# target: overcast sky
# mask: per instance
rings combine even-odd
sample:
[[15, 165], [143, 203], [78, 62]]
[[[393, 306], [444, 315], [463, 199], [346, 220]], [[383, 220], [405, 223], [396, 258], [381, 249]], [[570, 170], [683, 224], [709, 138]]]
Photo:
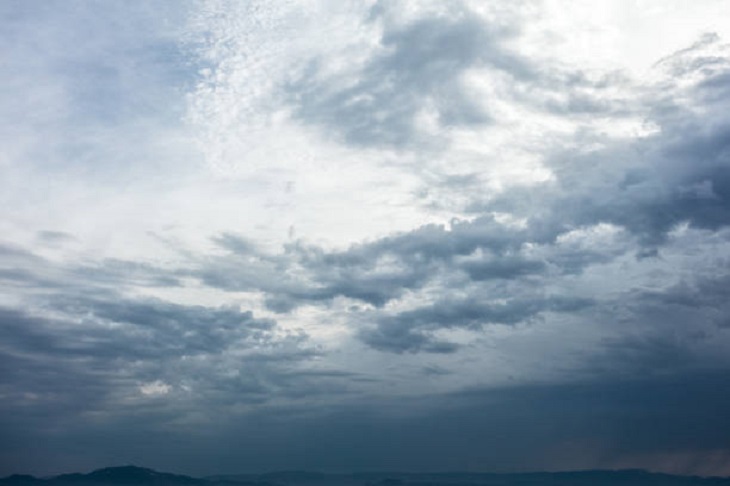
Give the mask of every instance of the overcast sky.
[[561, 0], [509, 1], [201, 0], [197, 1], [3, 0], [0, 11], [0, 473], [52, 474], [128, 463], [194, 475], [292, 469], [322, 470], [509, 471], [639, 467], [671, 472], [730, 475], [730, 6], [726, 0]]

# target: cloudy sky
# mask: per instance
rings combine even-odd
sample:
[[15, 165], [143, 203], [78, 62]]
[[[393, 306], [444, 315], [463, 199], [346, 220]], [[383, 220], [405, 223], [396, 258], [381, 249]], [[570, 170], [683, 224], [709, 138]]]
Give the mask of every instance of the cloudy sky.
[[259, 0], [3, 0], [0, 14], [0, 473], [49, 474], [129, 463], [194, 475], [290, 469], [324, 470], [508, 471], [638, 467], [671, 472], [730, 475], [730, 87], [730, 4], [725, 0], [537, 0], [531, 1]]

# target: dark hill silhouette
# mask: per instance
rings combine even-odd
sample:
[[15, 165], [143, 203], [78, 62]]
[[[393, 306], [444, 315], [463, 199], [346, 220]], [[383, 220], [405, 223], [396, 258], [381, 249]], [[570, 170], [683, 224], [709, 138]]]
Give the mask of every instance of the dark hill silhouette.
[[133, 466], [122, 466], [120, 467], [110, 467], [96, 470], [88, 474], [65, 474], [48, 479], [44, 481], [48, 486], [83, 485], [91, 486], [96, 485], [140, 485], [163, 486], [207, 486], [211, 483], [205, 480], [193, 478], [188, 476], [158, 472], [151, 469]]
[[15, 485], [19, 486], [24, 485], [30, 485], [35, 483], [39, 481], [38, 479], [30, 475], [20, 474], [15, 474], [3, 479], [2, 478], [3, 484], [10, 486], [11, 485]]
[[329, 474], [301, 471], [286, 471], [255, 475], [224, 475], [199, 478], [155, 471], [151, 469], [133, 466], [124, 466], [99, 469], [87, 474], [75, 473], [46, 478], [37, 478], [27, 475], [14, 475], [0, 479], [0, 486], [125, 486], [129, 485], [154, 486], [730, 486], [730, 478], [686, 476], [652, 473], [640, 470], [626, 470], [612, 471], [596, 470], [548, 473], [544, 472], [503, 474], [481, 473], [385, 473]]

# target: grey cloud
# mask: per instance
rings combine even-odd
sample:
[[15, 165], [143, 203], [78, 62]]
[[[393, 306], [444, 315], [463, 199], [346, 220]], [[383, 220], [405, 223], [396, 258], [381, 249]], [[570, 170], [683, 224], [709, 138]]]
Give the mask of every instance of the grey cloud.
[[410, 232], [383, 238], [370, 243], [356, 245], [345, 251], [327, 253], [313, 247], [294, 247], [292, 253], [302, 267], [310, 272], [314, 283], [313, 287], [281, 292], [281, 296], [272, 297], [271, 303], [282, 303], [281, 308], [285, 309], [299, 302], [314, 301], [324, 301], [340, 296], [361, 300], [376, 306], [381, 306], [410, 289], [418, 289], [438, 275], [455, 257], [469, 255], [479, 248], [485, 248], [498, 253], [521, 244], [521, 231], [508, 229], [488, 216], [473, 222], [454, 221], [449, 228], [436, 225], [429, 225]]
[[[63, 321], [37, 318], [13, 310], [3, 309], [0, 313], [0, 333], [2, 337], [0, 348], [0, 359], [4, 365], [0, 385], [4, 398], [2, 409], [7, 413], [14, 414], [20, 423], [33, 423], [37, 425], [45, 417], [51, 417], [55, 420], [65, 420], [85, 411], [101, 408], [110, 390], [124, 382], [123, 371], [118, 368], [119, 362], [112, 355], [102, 364], [95, 355], [83, 351], [85, 344], [72, 338], [67, 341], [58, 335]], [[77, 334], [76, 339], [83, 337]]]
[[177, 271], [158, 267], [150, 263], [116, 259], [106, 259], [98, 263], [91, 263], [72, 266], [64, 270], [67, 276], [75, 277], [77, 281], [86, 281], [93, 285], [105, 285], [115, 289], [117, 285], [136, 285], [146, 287], [179, 287], [183, 285], [178, 277], [182, 276]]
[[[730, 305], [730, 269], [727, 262], [722, 263], [718, 262], [715, 269], [719, 276], [703, 276], [692, 281], [684, 281], [678, 284], [674, 285], [663, 291], [644, 291], [638, 297], [641, 302], [654, 304], [658, 306], [671, 306], [677, 308], [686, 308], [695, 310], [723, 308]], [[725, 312], [718, 312], [719, 316]]]
[[492, 279], [510, 279], [535, 274], [543, 274], [547, 269], [547, 265], [543, 261], [520, 258], [513, 256], [506, 256], [478, 261], [471, 261], [462, 265], [462, 267], [472, 280], [478, 281]]
[[4, 244], [0, 244], [0, 254], [7, 263], [12, 259], [24, 263], [34, 263], [43, 261], [42, 257], [40, 257], [32, 252], [23, 248], [14, 245]]
[[53, 266], [44, 258], [29, 250], [14, 245], [0, 244], [0, 282], [3, 286], [18, 289], [24, 288], [32, 290], [33, 289], [54, 287], [59, 285], [49, 269]]
[[252, 242], [240, 236], [230, 233], [224, 233], [214, 238], [215, 242], [222, 247], [234, 253], [242, 255], [251, 254], [256, 252], [256, 247]]
[[152, 368], [152, 372], [161, 372], [166, 365], [177, 360], [193, 360], [197, 357], [217, 356], [229, 349], [253, 350], [257, 353], [270, 349], [274, 350], [282, 338], [275, 338], [271, 332], [274, 326], [272, 321], [255, 319], [250, 312], [241, 312], [231, 309], [215, 309], [177, 305], [160, 302], [66, 300], [53, 303], [49, 309], [60, 316], [52, 318], [35, 317], [12, 310], [4, 310], [2, 328], [4, 344], [3, 351], [12, 356], [32, 356], [62, 363], [86, 361], [87, 365], [109, 373], [115, 369], [124, 372], [135, 363]]
[[37, 238], [42, 241], [48, 244], [53, 245], [62, 244], [76, 239], [71, 234], [60, 231], [56, 231], [46, 230], [37, 233]]
[[[69, 456], [109, 464], [134, 454], [152, 440], [161, 451], [163, 443], [187, 443], [206, 440], [206, 424], [233, 424], [242, 411], [275, 406], [281, 401], [307, 403], [317, 397], [332, 400], [350, 393], [348, 383], [334, 371], [298, 375], [294, 372], [319, 355], [303, 333], [291, 334], [276, 328], [272, 321], [255, 319], [249, 312], [168, 304], [157, 301], [135, 302], [118, 297], [109, 303], [101, 300], [56, 304], [52, 309], [56, 317], [40, 317], [10, 309], [0, 310], [0, 391], [0, 427], [3, 431], [1, 469], [14, 470], [23, 464], [36, 470], [57, 467], [70, 468]], [[30, 459], [42, 457], [43, 465]], [[24, 462], [14, 460], [16, 453]], [[139, 457], [134, 462], [150, 460]], [[36, 449], [28, 455], [28, 447]]]
[[655, 67], [661, 67], [666, 69], [674, 76], [685, 76], [706, 68], [712, 68], [717, 66], [722, 68], [726, 68], [729, 61], [721, 56], [707, 54], [705, 49], [721, 42], [721, 38], [717, 33], [707, 32], [700, 36], [698, 40], [688, 47], [679, 50], [661, 59], [655, 63]]
[[519, 76], [526, 76], [530, 69], [527, 63], [501, 46], [502, 38], [509, 34], [484, 23], [477, 15], [457, 5], [453, 8], [453, 15], [435, 18], [423, 18], [404, 26], [395, 26], [385, 22], [379, 50], [360, 71], [354, 74], [355, 81], [348, 79], [323, 79], [315, 61], [302, 78], [291, 83], [287, 88], [289, 97], [296, 107], [298, 116], [307, 122], [321, 125], [343, 137], [349, 143], [362, 146], [381, 146], [404, 147], [416, 143], [429, 145], [428, 139], [421, 134], [416, 124], [417, 115], [427, 106], [434, 110], [441, 126], [476, 125], [489, 123], [491, 117], [461, 81], [461, 75], [469, 68], [485, 66]]
[[[299, 283], [290, 288], [271, 288], [270, 302], [285, 311], [307, 301], [322, 302], [340, 296], [361, 300], [379, 307], [411, 290], [416, 290], [441, 278], [455, 279], [462, 271], [472, 282], [483, 282], [487, 285], [493, 282], [545, 277], [550, 274], [578, 273], [587, 266], [610, 261], [624, 252], [626, 247], [620, 245], [608, 252], [577, 248], [562, 248], [555, 244], [556, 239], [565, 228], [551, 222], [537, 222], [526, 228], [516, 228], [499, 223], [492, 216], [483, 216], [470, 221], [453, 220], [449, 226], [429, 225], [407, 232], [386, 237], [338, 252], [325, 252], [313, 247], [297, 246], [289, 252], [301, 268], [309, 272], [311, 287], [298, 287]], [[526, 243], [540, 249], [540, 253], [532, 256], [524, 252]], [[482, 256], [474, 257], [479, 250]]]
[[494, 324], [513, 325], [530, 319], [543, 312], [577, 312], [592, 305], [593, 301], [589, 299], [560, 297], [511, 299], [505, 303], [489, 303], [487, 295], [478, 295], [465, 300], [444, 299], [426, 306], [392, 315], [384, 315], [378, 318], [376, 327], [363, 330], [359, 334], [360, 339], [366, 344], [378, 350], [394, 352], [430, 352], [443, 353], [456, 351], [459, 347], [452, 343], [436, 340], [432, 333], [441, 329], [463, 328], [477, 330], [487, 325]]
[[533, 76], [518, 81], [511, 87], [510, 94], [515, 101], [529, 108], [560, 116], [579, 117], [610, 116], [617, 119], [637, 113], [641, 107], [624, 95], [616, 94], [616, 88], [621, 87], [629, 90], [634, 87], [630, 80], [619, 72], [609, 72], [598, 75], [564, 67], [547, 65], [538, 65], [533, 68]]
[[426, 352], [443, 354], [456, 352], [459, 348], [457, 344], [435, 339], [424, 332], [419, 330], [414, 330], [411, 326], [398, 323], [393, 324], [380, 325], [374, 329], [370, 329], [361, 331], [358, 336], [361, 341], [370, 347], [377, 350], [396, 353], [411, 352]]
[[[692, 351], [692, 341], [696, 339], [674, 335], [669, 331], [664, 331], [660, 329], [653, 332], [626, 336], [620, 338], [606, 339], [602, 342], [602, 349], [591, 358], [586, 366], [587, 370], [600, 375], [619, 375], [632, 376], [638, 374], [645, 376], [659, 376], [667, 374], [675, 374], [680, 371], [697, 367], [699, 361]], [[696, 336], [702, 334], [693, 330]], [[655, 325], [661, 325], [654, 320]]]
[[[488, 285], [494, 282], [546, 277], [550, 274], [579, 273], [584, 267], [610, 260], [620, 254], [617, 250], [610, 254], [573, 248], [567, 249], [554, 246], [555, 239], [560, 233], [561, 227], [537, 224], [527, 228], [510, 227], [500, 223], [490, 216], [483, 216], [470, 221], [453, 220], [450, 225], [427, 225], [411, 231], [385, 237], [371, 242], [354, 245], [346, 250], [329, 252], [315, 246], [298, 243], [288, 246], [284, 254], [274, 256], [257, 254], [254, 259], [242, 259], [235, 255], [204, 261], [190, 274], [201, 278], [207, 285], [228, 290], [264, 290], [268, 307], [277, 312], [288, 312], [302, 304], [326, 304], [336, 297], [354, 298], [379, 308], [409, 291], [415, 291], [440, 279], [463, 280], [462, 273], [470, 280]], [[540, 255], [530, 256], [524, 253], [524, 246], [528, 243], [542, 249]], [[483, 255], [474, 257], [478, 250]]]
[[345, 276], [340, 276], [333, 278], [326, 276], [319, 276], [323, 285], [315, 285], [311, 287], [304, 285], [298, 288], [281, 289], [272, 289], [274, 293], [265, 300], [268, 308], [277, 312], [288, 312], [304, 303], [328, 303], [333, 299], [339, 296], [360, 300], [379, 307], [402, 294], [405, 290], [416, 285], [426, 273], [414, 271], [387, 275], [359, 275], [353, 274], [354, 279], [350, 280]]
[[[213, 309], [200, 306], [185, 306], [152, 300], [148, 301], [128, 301], [118, 302], [107, 300], [99, 301], [79, 299], [61, 299], [53, 303], [53, 309], [72, 315], [88, 316], [101, 321], [133, 326], [146, 337], [144, 347], [151, 356], [163, 356], [169, 353], [181, 355], [218, 352], [233, 344], [249, 340], [253, 342], [264, 342], [268, 338], [267, 334], [275, 325], [273, 321], [264, 319], [255, 319], [250, 311], [243, 312], [232, 308]], [[100, 353], [106, 355], [106, 350], [101, 348]]]
[[[47, 259], [32, 251], [16, 246], [0, 244], [0, 279], [7, 285], [26, 288], [30, 291], [44, 290], [49, 291], [70, 291], [72, 287], [81, 292], [114, 292], [123, 286], [162, 287], [177, 287], [182, 285], [179, 279], [181, 275], [176, 269], [162, 268], [147, 262], [113, 259], [105, 259], [101, 261], [84, 261], [71, 264], [59, 263]], [[59, 241], [66, 241], [74, 237], [65, 234], [61, 236], [54, 233], [51, 238], [45, 240], [49, 245]]]
[[[691, 340], [693, 336], [702, 339], [712, 337], [704, 332], [721, 332], [730, 327], [730, 274], [727, 263], [723, 264], [718, 263], [714, 276], [704, 275], [684, 280], [665, 289], [637, 292], [624, 302], [636, 314], [636, 320], [644, 320], [654, 323], [655, 331], [662, 332], [667, 328], [673, 329], [676, 337], [683, 336]], [[677, 329], [682, 329], [683, 333], [678, 333]]]
[[256, 254], [254, 259], [241, 259], [238, 255], [226, 256], [202, 261], [189, 273], [213, 287], [229, 290], [264, 290], [267, 294], [267, 304], [269, 308], [278, 312], [286, 312], [306, 302], [317, 303], [326, 303], [339, 296], [357, 299], [380, 306], [407, 289], [419, 286], [429, 274], [427, 266], [401, 265], [383, 270], [378, 268], [378, 259], [387, 252], [366, 245], [354, 247], [350, 250], [341, 252], [325, 252], [314, 246], [294, 245], [287, 248], [285, 253], [276, 256]]
[[[695, 228], [717, 230], [730, 224], [730, 160], [728, 156], [729, 127], [723, 115], [730, 103], [730, 89], [722, 83], [714, 83], [727, 76], [729, 70], [718, 68], [702, 74], [704, 80], [685, 89], [674, 85], [661, 86], [644, 100], [652, 114], [652, 121], [661, 128], [657, 133], [628, 143], [598, 137], [583, 141], [601, 143], [605, 148], [584, 154], [563, 150], [548, 156], [547, 163], [557, 177], [555, 183], [547, 185], [536, 195], [533, 190], [516, 188], [486, 204], [474, 204], [471, 209], [477, 212], [488, 210], [506, 211], [528, 217], [530, 228], [541, 227], [554, 234], [600, 223], [611, 223], [624, 228], [636, 237], [642, 247], [639, 253], [650, 253], [665, 243], [668, 233], [679, 224], [685, 222]], [[689, 99], [702, 112], [677, 105], [664, 91]]]
[[307, 265], [305, 276], [296, 276], [289, 273], [290, 269], [298, 267], [299, 262], [297, 256], [287, 255], [282, 257], [264, 258], [255, 262], [248, 262], [224, 257], [201, 263], [199, 267], [191, 270], [190, 275], [199, 278], [208, 286], [231, 291], [251, 291], [260, 290], [266, 293], [266, 304], [269, 309], [280, 313], [288, 312], [304, 303], [328, 303], [339, 295], [364, 301], [379, 307], [407, 288], [413, 285], [427, 273], [423, 270], [411, 269], [383, 274], [375, 274], [361, 268], [346, 268], [321, 266], [310, 261]]
[[[681, 146], [669, 147], [656, 154], [659, 159], [651, 177], [633, 181], [617, 180], [600, 188], [611, 200], [602, 200], [588, 196], [577, 199], [573, 196], [558, 202], [561, 206], [569, 208], [562, 216], [573, 217], [576, 224], [594, 224], [600, 222], [610, 222], [624, 227], [639, 237], [643, 245], [658, 245], [664, 242], [668, 232], [680, 223], [685, 222], [696, 228], [716, 230], [730, 223], [730, 171], [725, 160], [727, 137], [729, 132], [723, 128], [704, 143], [691, 136]], [[667, 180], [655, 172], [663, 170], [686, 172], [678, 175], [677, 180]], [[682, 127], [691, 133], [696, 127]], [[667, 162], [676, 164], [661, 168]], [[702, 143], [703, 149], [694, 149]], [[696, 162], [701, 167], [693, 166]]]
[[[631, 86], [631, 82], [621, 73], [611, 72], [598, 76], [560, 66], [546, 65], [506, 48], [507, 41], [519, 33], [519, 15], [502, 13], [502, 18], [511, 18], [510, 25], [491, 24], [457, 1], [448, 13], [418, 18], [406, 24], [387, 20], [388, 6], [380, 3], [373, 9], [370, 21], [380, 21], [383, 30], [378, 49], [364, 65], [354, 72], [326, 75], [321, 65], [325, 60], [315, 59], [304, 73], [285, 87], [285, 99], [295, 107], [295, 114], [303, 121], [321, 126], [354, 146], [418, 149], [438, 148], [448, 144], [448, 127], [487, 127], [495, 121], [489, 107], [490, 99], [482, 99], [463, 82], [463, 76], [470, 68], [488, 72], [490, 84], [499, 86], [500, 96], [530, 109], [570, 116], [606, 116], [621, 117], [637, 113], [630, 100], [615, 94], [615, 86]], [[434, 115], [440, 130], [438, 134], [424, 132], [417, 124], [418, 116], [427, 112]]]
[[[4, 397], [3, 412], [16, 414], [21, 422], [32, 422], [40, 434], [52, 431], [54, 422], [63, 419], [70, 427], [86, 413], [99, 413], [105, 416], [124, 415], [131, 405], [143, 414], [146, 407], [163, 410], [167, 421], [185, 421], [191, 409], [205, 404], [210, 413], [222, 412], [225, 408], [259, 404], [283, 397], [293, 399], [310, 397], [326, 385], [332, 394], [334, 389], [326, 378], [297, 380], [289, 377], [290, 371], [319, 354], [303, 332], [293, 333], [281, 331], [272, 320], [255, 318], [251, 312], [234, 309], [179, 305], [152, 299], [136, 300], [101, 294], [93, 298], [57, 295], [43, 302], [36, 299], [33, 314], [12, 309], [3, 309], [0, 313], [0, 361], [7, 366], [0, 380], [0, 389]], [[162, 391], [184, 401], [158, 405], [144, 400], [139, 386], [160, 380], [166, 388]]]
[[[636, 164], [647, 168], [652, 180], [645, 179], [624, 189], [625, 200], [637, 203], [633, 211], [624, 211], [625, 225], [639, 234], [644, 226], [646, 238], [657, 240], [675, 224], [684, 220], [694, 227], [715, 230], [730, 223], [730, 159], [728, 155], [730, 128], [723, 116], [724, 111], [730, 103], [730, 87], [715, 84], [730, 73], [730, 62], [725, 62], [721, 68], [708, 70], [696, 65], [688, 75], [701, 73], [704, 79], [687, 93], [695, 104], [699, 104], [706, 112], [701, 116], [684, 110], [666, 115], [658, 112], [658, 121], [662, 129], [660, 133], [636, 145], [646, 159]], [[693, 52], [701, 46], [689, 51]]]
[[[668, 110], [666, 100], [656, 100], [656, 119], [661, 125], [662, 131], [626, 145], [608, 143], [605, 149], [587, 154], [557, 153], [549, 160], [558, 180], [537, 194], [515, 189], [479, 211], [501, 210], [528, 217], [526, 227], [508, 227], [487, 216], [480, 216], [471, 221], [454, 221], [449, 227], [432, 225], [352, 247], [341, 252], [326, 252], [313, 246], [291, 245], [283, 257], [269, 264], [282, 269], [294, 264], [306, 277], [265, 286], [269, 307], [283, 313], [305, 303], [326, 303], [338, 296], [361, 300], [379, 308], [408, 291], [416, 291], [429, 284], [478, 284], [489, 290], [497, 280], [520, 282], [578, 274], [590, 265], [607, 263], [631, 251], [644, 256], [655, 254], [677, 223], [688, 222], [692, 227], [716, 231], [730, 223], [727, 147], [727, 124], [722, 121], [721, 109], [730, 99], [722, 87], [700, 83], [690, 90], [692, 100], [704, 103], [704, 93], [711, 88], [714, 100], [723, 100], [719, 105], [707, 105], [708, 115], [700, 118], [678, 107]], [[362, 331], [359, 337], [374, 347], [398, 352], [430, 349], [444, 352], [455, 350], [447, 343], [436, 343], [423, 323], [426, 317], [411, 316], [417, 324], [407, 324], [406, 317]], [[627, 230], [614, 247], [599, 249], [563, 247], [557, 237], [572, 230], [590, 227], [600, 223], [611, 223]], [[725, 75], [721, 70], [707, 76], [706, 81]], [[488, 256], [478, 259], [472, 257], [478, 249]], [[465, 281], [458, 279], [457, 268], [469, 278]], [[534, 249], [531, 257], [525, 250], [527, 245]], [[488, 317], [493, 309], [480, 309]], [[464, 320], [455, 319], [456, 325], [466, 325]]]
[[424, 375], [429, 376], [444, 376], [452, 374], [451, 371], [442, 367], [434, 365], [426, 365], [421, 370]]
[[719, 263], [714, 271], [715, 275], [703, 274], [689, 277], [660, 289], [631, 289], [603, 301], [590, 314], [591, 319], [605, 329], [613, 329], [611, 335], [602, 339], [599, 348], [586, 357], [583, 367], [585, 373], [601, 376], [647, 377], [676, 375], [704, 370], [719, 370], [729, 366], [730, 362], [724, 350], [730, 343], [730, 335], [727, 331], [730, 326], [730, 301], [728, 265]]

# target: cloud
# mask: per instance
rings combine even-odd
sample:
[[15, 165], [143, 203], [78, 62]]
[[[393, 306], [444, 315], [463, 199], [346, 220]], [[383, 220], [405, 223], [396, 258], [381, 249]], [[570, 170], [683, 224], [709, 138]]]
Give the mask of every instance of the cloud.
[[[3, 316], [3, 354], [12, 360], [42, 359], [46, 366], [52, 366], [69, 374], [69, 379], [85, 380], [107, 388], [106, 394], [130, 393], [124, 390], [124, 383], [136, 379], [148, 380], [155, 377], [163, 377], [180, 385], [185, 383], [203, 394], [205, 389], [215, 390], [217, 386], [227, 387], [233, 384], [240, 368], [259, 362], [263, 374], [283, 360], [304, 360], [311, 356], [311, 350], [306, 349], [306, 335], [276, 333], [274, 321], [255, 319], [251, 313], [230, 309], [212, 309], [199, 306], [184, 306], [158, 302], [83, 300], [60, 301], [46, 310], [62, 315], [55, 318], [41, 318], [5, 309]], [[15, 388], [14, 394], [39, 393], [30, 381], [7, 383]], [[218, 384], [211, 374], [222, 373]], [[78, 366], [84, 362], [83, 372]], [[5, 378], [13, 379], [13, 373]]]
[[38, 239], [50, 245], [57, 245], [66, 243], [70, 241], [74, 240], [73, 236], [67, 233], [59, 231], [41, 231], [37, 234]]
[[169, 393], [171, 389], [170, 385], [167, 384], [159, 380], [143, 384], [139, 386], [140, 391], [143, 395], [154, 396], [165, 395]]
[[[75, 431], [74, 439], [99, 444], [110, 432], [122, 440], [104, 449], [122, 458], [140, 458], [166, 443], [169, 455], [160, 456], [157, 464], [176, 465], [183, 456], [190, 470], [208, 470], [209, 466], [204, 451], [220, 447], [216, 467], [225, 469], [270, 470], [280, 468], [282, 454], [293, 467], [326, 470], [338, 465], [349, 470], [391, 470], [398, 465], [412, 471], [432, 471], [434, 462], [454, 470], [474, 461], [488, 471], [594, 468], [610, 469], [631, 463], [632, 458], [644, 456], [641, 466], [660, 470], [666, 467], [662, 460], [681, 454], [694, 457], [695, 461], [684, 461], [674, 464], [672, 471], [677, 473], [724, 474], [723, 469], [712, 469], [715, 451], [727, 449], [728, 422], [719, 411], [729, 405], [722, 374], [707, 373], [652, 380], [641, 379], [596, 383], [551, 384], [497, 388], [477, 388], [419, 399], [382, 402], [376, 407], [364, 403], [316, 410], [281, 409], [275, 414], [258, 411], [238, 420], [213, 425], [210, 434], [194, 435], [195, 441], [171, 441], [180, 436], [174, 431], [147, 433], [142, 441], [140, 429], [123, 422], [112, 428], [103, 426]], [[128, 444], [138, 444], [138, 449], [130, 452]], [[124, 434], [116, 427], [127, 425]], [[437, 434], [441, 441], [428, 440]]]
[[[681, 64], [691, 63], [686, 57], [694, 57], [692, 73], [657, 85], [637, 101], [645, 106], [652, 122], [659, 128], [653, 133], [627, 142], [603, 136], [587, 137], [584, 143], [595, 143], [596, 148], [583, 152], [572, 147], [558, 150], [546, 159], [556, 178], [537, 195], [529, 188], [518, 188], [497, 196], [488, 203], [472, 205], [474, 211], [492, 210], [509, 212], [529, 218], [529, 226], [540, 226], [553, 233], [562, 233], [575, 228], [608, 223], [624, 228], [637, 237], [644, 248], [655, 248], [665, 242], [668, 233], [679, 224], [686, 222], [697, 228], [716, 230], [728, 225], [727, 200], [727, 125], [717, 110], [728, 102], [727, 92], [715, 83], [728, 74], [726, 64], [702, 56], [695, 51], [712, 47], [723, 52], [726, 48], [712, 38], [678, 54], [674, 62]], [[664, 93], [672, 93], [677, 102]]]
[[529, 74], [529, 64], [505, 48], [501, 41], [511, 34], [508, 29], [490, 25], [460, 3], [438, 16], [426, 16], [408, 21], [392, 22], [394, 17], [386, 4], [376, 3], [369, 22], [378, 22], [382, 31], [379, 44], [369, 59], [356, 71], [327, 76], [314, 59], [309, 69], [287, 86], [288, 95], [295, 107], [296, 116], [306, 122], [316, 124], [340, 136], [348, 143], [368, 147], [411, 147], [415, 144], [426, 147], [434, 133], [424, 131], [420, 126], [422, 118], [432, 118], [439, 130], [457, 126], [483, 125], [492, 121], [488, 110], [475, 93], [471, 93], [462, 78], [467, 70], [486, 66], [520, 78]]
[[[199, 474], [220, 473], [220, 468], [429, 469], [488, 469], [666, 467], [676, 457], [684, 473], [714, 471], [710, 458], [729, 450], [722, 376], [727, 369], [730, 239], [728, 133], [728, 48], [720, 35], [707, 34], [674, 53], [675, 36], [650, 44], [645, 29], [672, 25], [683, 40], [691, 34], [671, 1], [659, 14], [633, 2], [604, 2], [558, 10], [551, 2], [311, 2], [201, 1], [148, 6], [75, 2], [33, 6], [15, 1], [0, 6], [0, 40], [8, 49], [8, 89], [0, 97], [1, 124], [0, 234], [0, 429], [4, 448], [15, 451], [0, 468], [51, 472], [123, 461]], [[698, 2], [691, 9], [710, 16], [709, 3]], [[635, 24], [615, 19], [624, 8]]]
[[[320, 384], [309, 384], [310, 379], [294, 380], [288, 378], [290, 372], [320, 354], [305, 332], [281, 329], [275, 320], [257, 317], [235, 305], [219, 306], [174, 303], [156, 298], [124, 295], [133, 286], [156, 288], [168, 275], [168, 271], [129, 262], [121, 267], [115, 262], [105, 262], [94, 272], [86, 266], [59, 264], [19, 248], [7, 247], [5, 262], [13, 265], [2, 283], [4, 289], [11, 289], [20, 304], [0, 310], [0, 358], [8, 371], [0, 380], [4, 411], [35, 424], [35, 434], [56, 434], [58, 420], [68, 423], [63, 428], [66, 434], [92, 415], [102, 422], [113, 421], [135, 409], [146, 410], [145, 398], [169, 398], [173, 400], [158, 403], [145, 413], [162, 413], [161, 421], [186, 422], [205, 403], [212, 416], [231, 407], [249, 406], [269, 402], [276, 395], [288, 400], [311, 396]], [[133, 278], [133, 270], [139, 266], [157, 276], [151, 280]], [[164, 288], [175, 288], [180, 285], [172, 278]]]
[[590, 306], [592, 302], [588, 299], [558, 297], [525, 299], [511, 299], [504, 303], [489, 302], [489, 295], [481, 295], [459, 301], [443, 299], [426, 306], [392, 315], [385, 315], [379, 318], [375, 328], [362, 331], [359, 336], [365, 343], [378, 350], [402, 353], [423, 351], [440, 353], [457, 351], [458, 345], [433, 339], [433, 332], [444, 329], [464, 328], [474, 330], [478, 330], [487, 325], [501, 324], [506, 325], [513, 325], [529, 320], [542, 312], [575, 312]]

